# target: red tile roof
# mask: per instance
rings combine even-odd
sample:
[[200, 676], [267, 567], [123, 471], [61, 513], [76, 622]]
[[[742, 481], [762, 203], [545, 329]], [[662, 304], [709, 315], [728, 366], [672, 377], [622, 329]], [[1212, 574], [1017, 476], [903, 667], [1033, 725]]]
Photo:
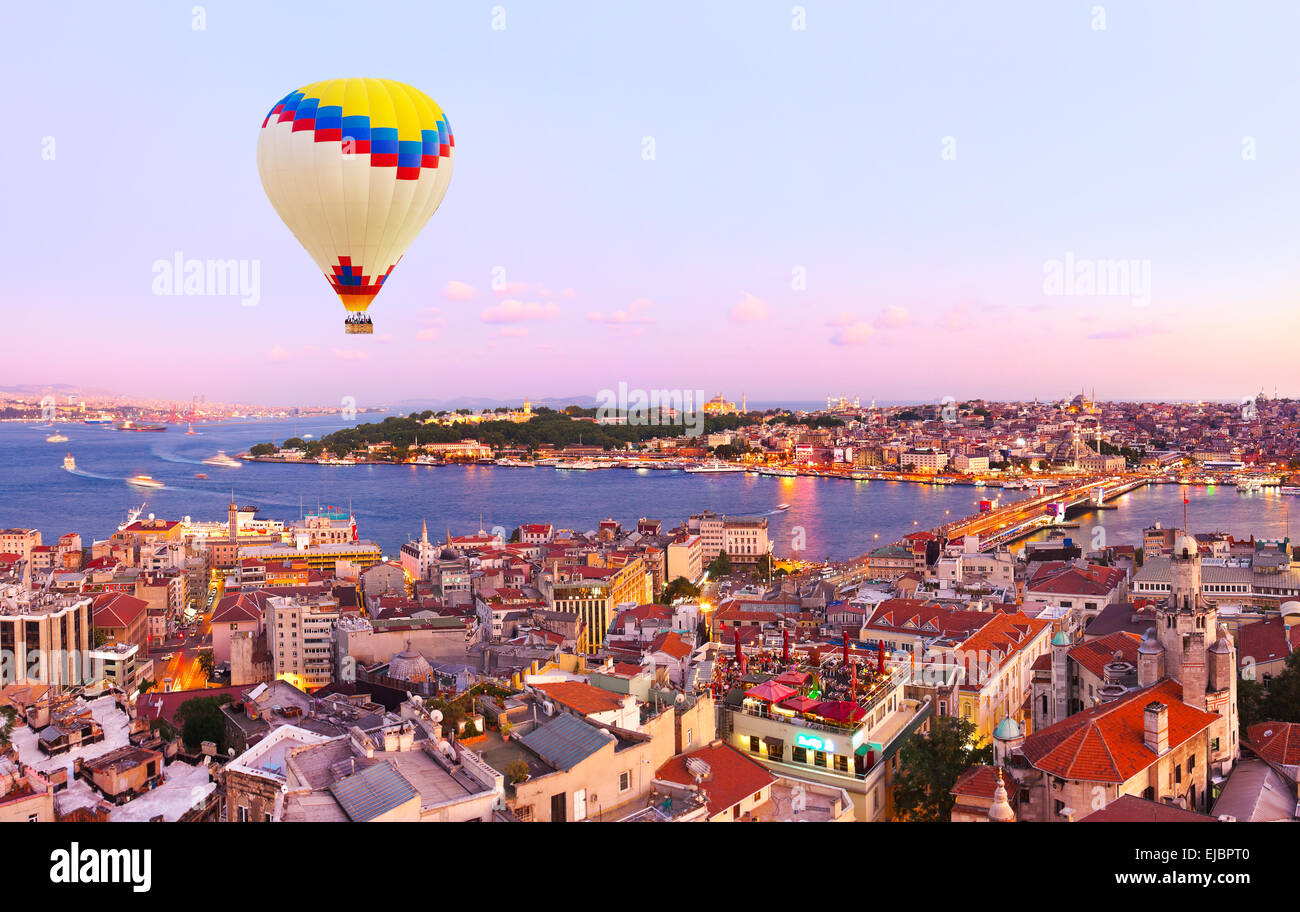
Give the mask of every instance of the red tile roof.
[[122, 592], [110, 592], [99, 596], [94, 600], [92, 609], [94, 626], [106, 628], [125, 628], [132, 624], [147, 607], [147, 602]]
[[1248, 662], [1252, 664], [1264, 663], [1286, 658], [1300, 645], [1300, 625], [1288, 629], [1282, 618], [1276, 617], [1243, 624], [1239, 628], [1237, 635], [1237, 647], [1240, 664], [1244, 666]]
[[1023, 755], [1034, 766], [1062, 779], [1110, 782], [1125, 782], [1153, 764], [1158, 757], [1144, 742], [1144, 708], [1155, 700], [1166, 705], [1168, 713], [1168, 745], [1172, 751], [1201, 733], [1218, 718], [1216, 714], [1203, 711], [1182, 702], [1182, 685], [1175, 680], [1166, 678], [1149, 687], [1131, 692], [1120, 698], [1080, 712], [1027, 737], [1023, 746]]
[[1105, 665], [1115, 660], [1116, 652], [1120, 655], [1121, 660], [1137, 665], [1140, 638], [1128, 633], [1115, 632], [1076, 645], [1068, 651], [1069, 657], [1097, 677], [1103, 678]]
[[1300, 766], [1300, 723], [1270, 722], [1257, 723], [1249, 727], [1247, 734], [1247, 740], [1260, 757], [1279, 766]]
[[649, 649], [650, 653], [663, 652], [680, 661], [689, 655], [691, 651], [690, 645], [683, 640], [680, 634], [670, 631], [658, 635], [651, 643]]
[[709, 817], [717, 816], [773, 784], [777, 779], [766, 768], [730, 745], [719, 742], [686, 755], [680, 755], [669, 760], [656, 771], [656, 778], [687, 785], [695, 785], [695, 779], [686, 764], [687, 757], [705, 761], [711, 771], [709, 777], [700, 783], [700, 787], [707, 793]]
[[1081, 569], [1073, 564], [1063, 565], [1054, 561], [1043, 565], [1026, 586], [1027, 591], [1065, 595], [1104, 596], [1114, 591], [1123, 581], [1126, 575], [1123, 569], [1093, 565]]
[[583, 682], [556, 682], [536, 685], [536, 690], [583, 715], [620, 710], [624, 705], [624, 695], [620, 695]]
[[1219, 818], [1130, 795], [1122, 795], [1103, 808], [1079, 819], [1080, 822], [1168, 822], [1172, 823], [1193, 822], [1217, 822]]

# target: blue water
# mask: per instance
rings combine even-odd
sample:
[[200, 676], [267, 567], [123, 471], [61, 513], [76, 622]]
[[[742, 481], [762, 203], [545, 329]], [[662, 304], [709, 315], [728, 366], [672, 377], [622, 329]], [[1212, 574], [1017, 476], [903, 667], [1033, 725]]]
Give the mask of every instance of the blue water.
[[[485, 466], [414, 467], [385, 465], [344, 467], [247, 463], [235, 470], [203, 465], [201, 460], [222, 450], [232, 455], [257, 442], [310, 434], [319, 437], [344, 425], [336, 420], [303, 419], [268, 422], [236, 422], [195, 426], [196, 436], [186, 436], [183, 424], [162, 433], [124, 433], [108, 427], [59, 425], [68, 443], [45, 443], [52, 430], [32, 424], [0, 423], [0, 527], [37, 527], [48, 544], [65, 532], [78, 531], [86, 542], [112, 535], [128, 509], [148, 503], [146, 511], [168, 519], [222, 520], [233, 489], [237, 503], [258, 505], [261, 516], [288, 520], [319, 506], [352, 507], [361, 537], [378, 542], [390, 556], [428, 520], [430, 536], [441, 538], [449, 527], [453, 534], [544, 521], [583, 532], [609, 516], [629, 527], [642, 515], [662, 519], [666, 529], [703, 510], [740, 515], [767, 515], [777, 554], [789, 554], [795, 535], [803, 534], [803, 555], [814, 559], [852, 557], [916, 529], [930, 528], [975, 510], [977, 501], [992, 492], [963, 486], [936, 486], [814, 478], [782, 479], [741, 474], [709, 475], [619, 469], [579, 472]], [[1287, 533], [1290, 498], [1275, 494], [1241, 494], [1231, 488], [1190, 489], [1189, 523], [1195, 531], [1224, 530], [1240, 536], [1281, 537]], [[1119, 509], [1089, 513], [1077, 519], [1083, 527], [1070, 533], [1090, 545], [1095, 524], [1104, 528], [1108, 544], [1140, 543], [1141, 529], [1155, 521], [1181, 525], [1182, 497], [1177, 486], [1157, 486], [1136, 491], [1117, 501]], [[164, 482], [166, 488], [145, 490], [129, 487], [125, 479], [140, 472]], [[67, 451], [76, 459], [78, 470], [69, 474], [61, 465]]]

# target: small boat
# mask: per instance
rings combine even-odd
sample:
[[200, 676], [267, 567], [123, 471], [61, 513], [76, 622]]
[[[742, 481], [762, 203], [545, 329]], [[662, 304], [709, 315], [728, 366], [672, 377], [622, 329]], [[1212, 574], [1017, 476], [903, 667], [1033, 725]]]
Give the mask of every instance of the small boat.
[[202, 460], [203, 464], [222, 467], [236, 468], [242, 465], [239, 461], [230, 457], [223, 451], [218, 451], [217, 455]]
[[788, 503], [782, 503], [777, 505], [776, 510], [779, 511], [785, 511], [789, 509], [791, 505]]
[[197, 435], [197, 432], [194, 431], [191, 424], [187, 424], [187, 431], [184, 433], [187, 435]]
[[206, 473], [198, 472], [200, 473], [195, 473], [194, 477], [198, 479], [207, 479], [210, 477]]
[[148, 475], [142, 474], [137, 474], [127, 479], [127, 483], [134, 486], [156, 488], [163, 488], [164, 484]]
[[57, 431], [55, 433], [47, 436], [46, 438], [46, 442], [54, 442], [56, 443], [67, 442], [69, 438]]
[[68, 453], [63, 461], [63, 465], [64, 469], [70, 472], [76, 469], [75, 459]]

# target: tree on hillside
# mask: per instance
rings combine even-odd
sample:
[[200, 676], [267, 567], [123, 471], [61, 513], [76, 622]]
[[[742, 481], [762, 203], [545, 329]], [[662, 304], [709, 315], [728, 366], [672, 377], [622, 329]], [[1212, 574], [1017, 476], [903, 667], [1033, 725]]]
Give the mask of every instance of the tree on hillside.
[[972, 746], [977, 727], [969, 720], [948, 716], [936, 716], [931, 719], [929, 734], [913, 733], [901, 747], [899, 772], [895, 780], [895, 817], [903, 821], [944, 822], [949, 820], [955, 798], [950, 792], [958, 777], [973, 765], [993, 762], [992, 746], [978, 747]]

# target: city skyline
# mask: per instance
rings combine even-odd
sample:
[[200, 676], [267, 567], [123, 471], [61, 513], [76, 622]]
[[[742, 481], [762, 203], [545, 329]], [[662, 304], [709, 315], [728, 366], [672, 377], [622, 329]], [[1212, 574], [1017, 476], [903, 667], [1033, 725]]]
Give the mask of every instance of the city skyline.
[[[510, 6], [498, 24], [491, 7], [374, 13], [339, 30], [340, 13], [245, 5], [173, 10], [20, 9], [9, 14], [14, 33], [58, 31], [57, 47], [19, 46], [10, 58], [17, 69], [40, 72], [10, 110], [21, 137], [0, 152], [16, 217], [0, 229], [18, 268], [3, 292], [14, 336], [49, 341], [11, 352], [0, 385], [51, 381], [154, 396], [162, 374], [179, 397], [252, 402], [356, 400], [362, 407], [421, 397], [564, 398], [617, 386], [706, 389], [759, 401], [813, 401], [850, 389], [882, 401], [1053, 398], [1095, 384], [1108, 400], [1239, 400], [1262, 389], [1288, 394], [1300, 378], [1284, 347], [1297, 326], [1291, 251], [1300, 185], [1284, 152], [1300, 138], [1287, 105], [1295, 90], [1284, 45], [1300, 12], [1253, 13], [1209, 2], [1091, 10], [1017, 3], [995, 13], [982, 8], [808, 6], [801, 29], [789, 10], [732, 4], [687, 11], [571, 5], [545, 14]], [[260, 119], [287, 89], [321, 77], [373, 73], [425, 86], [449, 114], [461, 157], [446, 200], [374, 306], [375, 337], [339, 340], [334, 295], [261, 194], [254, 153]], [[255, 307], [232, 295], [157, 295], [156, 264], [181, 260], [257, 262]], [[104, 89], [84, 91], [88, 69]]]

